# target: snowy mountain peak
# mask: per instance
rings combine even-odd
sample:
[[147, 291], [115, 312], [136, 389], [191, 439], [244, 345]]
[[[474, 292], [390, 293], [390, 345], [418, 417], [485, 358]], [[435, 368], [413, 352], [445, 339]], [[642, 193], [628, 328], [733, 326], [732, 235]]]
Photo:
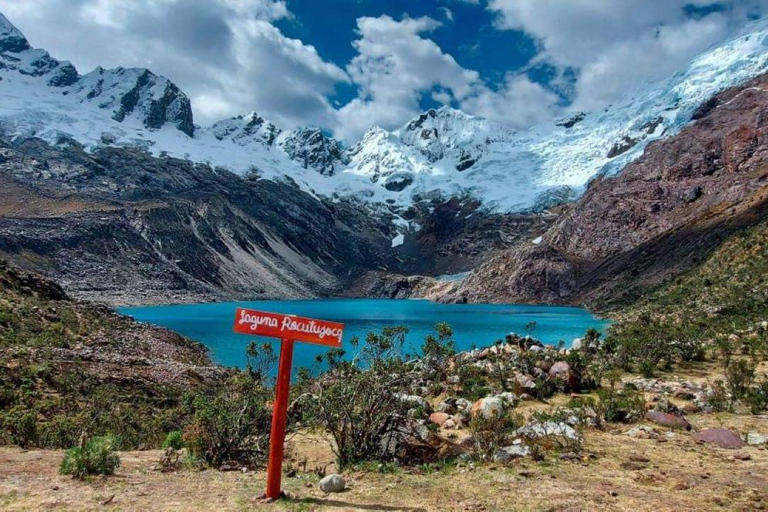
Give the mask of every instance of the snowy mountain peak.
[[31, 47], [23, 33], [19, 30], [0, 12], [0, 52], [7, 52], [18, 53], [30, 49]]
[[349, 150], [317, 128], [300, 128], [287, 132], [255, 113], [220, 121], [208, 127], [195, 128], [189, 99], [173, 82], [146, 69], [97, 69], [81, 77], [70, 63], [52, 58], [45, 50], [31, 48], [22, 34], [0, 14], [0, 130], [8, 137], [38, 137], [53, 143], [66, 134], [93, 150], [105, 144], [135, 145], [242, 173], [253, 172], [265, 179], [289, 179], [312, 194], [339, 197], [352, 197], [379, 205], [408, 208], [415, 201], [433, 197], [473, 196], [491, 211], [538, 211], [574, 198], [596, 174], [613, 174], [638, 157], [650, 142], [676, 134], [694, 119], [698, 108], [717, 93], [768, 71], [768, 19], [754, 21], [741, 34], [695, 57], [688, 68], [661, 82], [644, 85], [608, 109], [576, 114], [518, 131], [449, 107], [427, 110], [393, 132], [374, 126]]
[[282, 131], [279, 128], [256, 113], [253, 112], [244, 116], [239, 116], [224, 120], [214, 123], [208, 130], [214, 135], [217, 140], [230, 140], [241, 146], [255, 143], [266, 146], [271, 146], [275, 141]]
[[280, 143], [281, 147], [290, 158], [304, 167], [313, 169], [326, 176], [333, 176], [340, 168], [349, 163], [349, 159], [340, 142], [325, 135], [319, 128], [301, 128], [292, 132], [288, 132]]

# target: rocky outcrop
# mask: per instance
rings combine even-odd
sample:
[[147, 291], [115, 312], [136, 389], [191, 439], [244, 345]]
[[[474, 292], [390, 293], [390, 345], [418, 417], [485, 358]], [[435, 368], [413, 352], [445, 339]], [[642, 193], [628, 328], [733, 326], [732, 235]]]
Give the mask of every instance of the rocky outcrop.
[[342, 146], [338, 141], [325, 135], [320, 129], [303, 128], [288, 133], [280, 143], [281, 147], [291, 159], [299, 163], [305, 168], [311, 168], [326, 176], [332, 176], [341, 167], [349, 162]]
[[705, 113], [699, 113], [698, 120], [675, 137], [650, 144], [641, 158], [629, 165], [618, 176], [595, 179], [581, 199], [561, 216], [543, 236], [541, 245], [536, 247], [521, 246], [490, 258], [447, 298], [455, 301], [498, 301], [581, 302], [608, 305], [632, 299], [670, 276], [686, 270], [699, 262], [734, 231], [757, 222], [768, 215], [768, 116], [768, 76], [764, 75], [740, 87], [723, 92]]

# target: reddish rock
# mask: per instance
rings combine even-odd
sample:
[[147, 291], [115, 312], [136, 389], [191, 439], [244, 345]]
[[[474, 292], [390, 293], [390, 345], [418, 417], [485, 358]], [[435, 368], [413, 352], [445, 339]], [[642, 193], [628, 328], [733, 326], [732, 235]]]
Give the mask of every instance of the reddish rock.
[[687, 420], [681, 416], [669, 413], [651, 410], [645, 414], [645, 419], [652, 422], [666, 427], [690, 430], [691, 426]]
[[696, 441], [715, 445], [722, 448], [729, 449], [738, 449], [746, 446], [746, 444], [739, 435], [727, 429], [721, 428], [709, 428], [695, 434], [692, 438]]
[[551, 380], [556, 380], [562, 382], [570, 389], [574, 389], [578, 387], [578, 380], [571, 370], [570, 365], [564, 361], [557, 361], [549, 370], [548, 375]]
[[441, 412], [435, 412], [429, 415], [429, 421], [441, 427], [450, 417], [447, 413]]

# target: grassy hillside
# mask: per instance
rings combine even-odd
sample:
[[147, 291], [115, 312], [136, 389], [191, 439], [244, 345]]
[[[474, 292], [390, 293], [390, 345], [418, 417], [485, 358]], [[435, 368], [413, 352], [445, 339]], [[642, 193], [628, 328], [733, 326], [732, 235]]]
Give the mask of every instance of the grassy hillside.
[[0, 260], [0, 442], [47, 447], [71, 446], [85, 429], [93, 436], [108, 432], [119, 436], [124, 446], [132, 448], [141, 444], [159, 442], [168, 431], [178, 426], [180, 401], [185, 391], [220, 379], [225, 371], [211, 364], [203, 346], [168, 331], [139, 324], [106, 308], [69, 299], [60, 287], [36, 275], [24, 272]]
[[647, 310], [660, 314], [695, 315], [717, 332], [726, 333], [751, 327], [757, 322], [768, 320], [768, 220], [738, 233], [727, 240], [698, 267], [664, 285], [661, 289], [639, 301], [632, 309]]

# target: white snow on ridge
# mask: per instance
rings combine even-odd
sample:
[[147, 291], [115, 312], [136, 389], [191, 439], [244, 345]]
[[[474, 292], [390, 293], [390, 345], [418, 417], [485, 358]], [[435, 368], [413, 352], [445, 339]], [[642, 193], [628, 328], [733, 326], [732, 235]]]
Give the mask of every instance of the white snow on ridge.
[[[447, 107], [426, 112], [393, 133], [374, 126], [340, 157], [334, 142], [315, 133], [312, 146], [296, 132], [284, 132], [256, 114], [221, 121], [209, 127], [183, 131], [185, 96], [166, 80], [151, 74], [148, 85], [132, 96], [132, 91], [144, 70], [100, 70], [69, 80], [70, 64], [52, 59], [46, 52], [29, 48], [22, 34], [0, 14], [0, 128], [7, 137], [39, 137], [55, 144], [62, 134], [74, 138], [91, 151], [106, 144], [143, 146], [156, 155], [165, 154], [222, 167], [241, 174], [256, 172], [265, 179], [294, 180], [304, 191], [328, 197], [352, 197], [377, 205], [410, 206], [416, 199], [470, 195], [481, 201], [486, 209], [497, 211], [543, 210], [550, 204], [576, 197], [595, 174], [614, 174], [640, 155], [650, 141], [674, 135], [690, 122], [694, 109], [718, 92], [768, 71], [768, 19], [754, 21], [737, 37], [707, 51], [692, 61], [690, 68], [661, 82], [642, 86], [622, 102], [604, 110], [573, 117], [567, 125], [544, 124], [520, 132]], [[163, 122], [159, 128], [146, 128], [157, 106], [162, 105]], [[125, 116], [116, 115], [127, 98], [136, 101], [136, 109]], [[51, 86], [52, 76], [65, 77], [65, 85]], [[319, 161], [325, 175], [309, 163]]]

